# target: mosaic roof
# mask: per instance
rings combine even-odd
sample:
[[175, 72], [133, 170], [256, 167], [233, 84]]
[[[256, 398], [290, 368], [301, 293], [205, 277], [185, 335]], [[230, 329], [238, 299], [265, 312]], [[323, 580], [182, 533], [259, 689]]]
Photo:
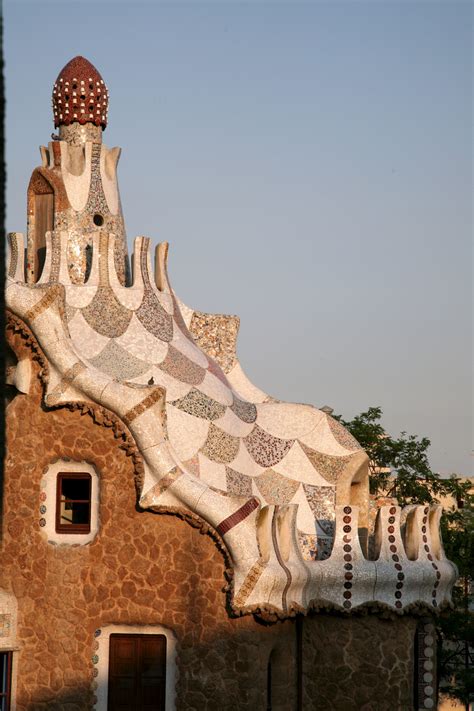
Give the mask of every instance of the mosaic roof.
[[[354, 500], [352, 484], [357, 483], [367, 495], [367, 456], [349, 433], [328, 414], [311, 406], [279, 402], [262, 392], [247, 379], [235, 354], [235, 338], [228, 338], [225, 323], [235, 329], [235, 317], [219, 317], [223, 324], [222, 343], [212, 345], [221, 335], [213, 326], [205, 338], [200, 330], [207, 322], [216, 323], [182, 304], [169, 284], [166, 268], [167, 244], [158, 246], [158, 278], [152, 276], [149, 238], [135, 239], [133, 286], [122, 287], [115, 271], [113, 235], [99, 230], [93, 237], [92, 263], [88, 281], [83, 285], [70, 282], [67, 267], [67, 233], [47, 233], [47, 260], [38, 286], [23, 284], [21, 235], [12, 235], [7, 300], [10, 308], [32, 329], [50, 363], [50, 376], [45, 397], [46, 406], [84, 400], [98, 403], [118, 415], [133, 435], [145, 464], [139, 500], [142, 509], [189, 511], [207, 521], [224, 540], [234, 565], [234, 607], [242, 611], [267, 608], [281, 615], [329, 603], [347, 610], [375, 599], [399, 611], [421, 601], [435, 607], [447, 601], [455, 574], [440, 545], [436, 510], [417, 506], [403, 513], [398, 506], [381, 507], [377, 521], [378, 560], [371, 560], [364, 554], [360, 531], [367, 499]], [[402, 537], [401, 517], [409, 517], [411, 534], [419, 537], [419, 552], [415, 562], [408, 557]], [[227, 372], [199, 343], [219, 353]]]

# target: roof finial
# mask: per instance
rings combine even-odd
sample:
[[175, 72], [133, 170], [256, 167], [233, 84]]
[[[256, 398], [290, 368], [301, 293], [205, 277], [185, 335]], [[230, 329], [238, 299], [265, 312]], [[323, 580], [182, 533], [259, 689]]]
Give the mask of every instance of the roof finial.
[[52, 99], [55, 128], [62, 125], [69, 125], [76, 122], [83, 125], [89, 123], [105, 128], [107, 124], [108, 101], [109, 95], [108, 90], [99, 72], [88, 60], [81, 56], [76, 56], [61, 70], [54, 85]]

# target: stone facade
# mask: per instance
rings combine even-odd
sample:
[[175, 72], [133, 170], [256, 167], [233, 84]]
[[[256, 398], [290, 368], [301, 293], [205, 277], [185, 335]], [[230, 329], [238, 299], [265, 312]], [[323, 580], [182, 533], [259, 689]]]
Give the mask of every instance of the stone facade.
[[[9, 331], [9, 343], [18, 360], [31, 359], [33, 371], [29, 393], [16, 395], [7, 408], [7, 440], [9, 455], [6, 466], [0, 587], [14, 594], [18, 604], [16, 711], [50, 710], [85, 711], [93, 708], [99, 691], [94, 674], [98, 644], [95, 632], [105, 625], [160, 625], [171, 629], [177, 640], [175, 707], [184, 711], [245, 710], [268, 709], [268, 662], [272, 660], [271, 697], [273, 711], [328, 709], [407, 711], [414, 708], [414, 639], [416, 620], [410, 617], [383, 619], [371, 616], [354, 617], [323, 614], [271, 623], [250, 616], [238, 617], [229, 614], [227, 594], [229, 579], [228, 563], [219, 543], [197, 527], [197, 522], [136, 508], [136, 474], [133, 459], [112, 429], [96, 422], [92, 414], [66, 408], [47, 410], [41, 406], [43, 394], [41, 351], [13, 325]], [[41, 478], [50, 462], [60, 458], [88, 462], [98, 471], [100, 482], [99, 534], [90, 545], [52, 545], [42, 533], [40, 507], [51, 505], [41, 497]]]
[[390, 620], [369, 616], [348, 618], [320, 615], [304, 620], [304, 709], [343, 709], [347, 711], [408, 711], [415, 708], [414, 671], [415, 647], [414, 642], [417, 620], [407, 617]]

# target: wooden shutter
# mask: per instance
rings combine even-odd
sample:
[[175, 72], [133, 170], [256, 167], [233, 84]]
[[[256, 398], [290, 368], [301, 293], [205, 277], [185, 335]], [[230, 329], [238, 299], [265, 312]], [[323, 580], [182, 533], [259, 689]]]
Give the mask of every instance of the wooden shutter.
[[166, 653], [166, 637], [162, 635], [139, 635], [111, 634], [110, 639], [109, 670], [108, 703], [108, 711], [165, 711]]
[[35, 205], [34, 209], [35, 213], [35, 282], [40, 278], [45, 259], [46, 244], [45, 235], [47, 231], [53, 230], [54, 218], [54, 195], [53, 192], [35, 195]]

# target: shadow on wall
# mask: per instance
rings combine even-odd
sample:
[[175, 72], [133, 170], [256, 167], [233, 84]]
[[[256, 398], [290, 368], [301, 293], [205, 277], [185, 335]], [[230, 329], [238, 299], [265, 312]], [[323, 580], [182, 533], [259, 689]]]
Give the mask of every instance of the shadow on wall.
[[31, 700], [25, 704], [19, 704], [18, 708], [27, 711], [64, 711], [66, 708], [69, 711], [90, 711], [93, 707], [94, 703], [93, 696], [91, 689], [79, 685], [77, 686], [72, 686], [67, 689], [58, 692], [54, 692], [50, 689], [46, 687], [39, 688], [36, 692], [31, 694]]
[[[174, 702], [167, 704], [166, 709], [186, 709], [200, 711], [292, 711], [300, 708], [297, 703], [299, 674], [296, 653], [296, 627], [292, 625], [287, 631], [289, 635], [281, 639], [275, 634], [277, 627], [264, 631], [257, 650], [255, 645], [247, 635], [234, 644], [232, 639], [233, 635], [225, 634], [209, 640], [209, 644], [195, 644], [190, 650], [183, 647], [180, 651], [181, 667]], [[73, 674], [69, 672], [70, 685], [54, 691], [49, 682], [54, 680], [54, 670], [49, 678], [28, 693], [19, 689], [17, 711], [107, 711], [106, 691], [104, 682], [90, 678], [92, 683], [73, 683]]]

